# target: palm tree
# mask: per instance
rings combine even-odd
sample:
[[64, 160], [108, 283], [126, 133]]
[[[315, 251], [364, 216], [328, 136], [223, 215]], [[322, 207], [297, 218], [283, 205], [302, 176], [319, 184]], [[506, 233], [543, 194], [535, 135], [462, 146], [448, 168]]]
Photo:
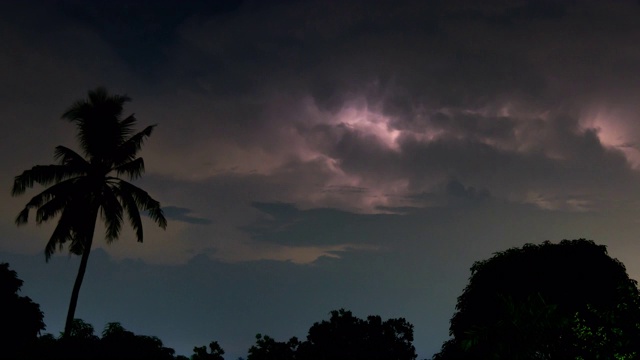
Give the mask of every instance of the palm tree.
[[41, 224], [59, 216], [58, 222], [45, 248], [45, 257], [47, 262], [56, 250], [62, 250], [67, 240], [70, 253], [81, 256], [81, 261], [73, 289], [65, 325], [64, 335], [69, 336], [73, 321], [80, 288], [82, 283], [91, 249], [95, 227], [98, 215], [105, 225], [105, 239], [108, 244], [117, 239], [121, 229], [125, 212], [139, 242], [143, 242], [143, 231], [140, 210], [145, 211], [151, 219], [164, 229], [167, 224], [159, 203], [146, 192], [121, 178], [121, 176], [133, 181], [144, 173], [144, 160], [137, 155], [145, 139], [150, 136], [155, 125], [147, 127], [136, 134], [133, 128], [137, 121], [133, 114], [121, 120], [124, 103], [130, 101], [130, 97], [110, 94], [103, 87], [88, 92], [88, 98], [75, 102], [61, 117], [76, 125], [79, 144], [84, 156], [64, 146], [56, 146], [54, 156], [58, 164], [34, 166], [15, 178], [12, 190], [13, 197], [22, 194], [36, 183], [48, 188], [32, 198], [18, 215], [15, 221], [18, 226], [27, 223], [30, 210], [35, 210], [36, 223]]

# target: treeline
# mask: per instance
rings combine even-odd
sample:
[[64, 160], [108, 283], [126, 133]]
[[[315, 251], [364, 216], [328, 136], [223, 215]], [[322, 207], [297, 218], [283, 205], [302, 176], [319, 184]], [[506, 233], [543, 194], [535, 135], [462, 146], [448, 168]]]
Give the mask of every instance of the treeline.
[[[26, 297], [17, 296], [22, 282], [6, 263], [0, 265], [4, 296], [6, 301], [2, 340], [8, 340], [0, 354], [0, 358], [23, 359], [92, 359], [219, 360], [224, 360], [224, 349], [214, 340], [207, 346], [194, 347], [192, 356], [176, 355], [174, 349], [165, 346], [158, 337], [136, 334], [127, 330], [118, 322], [107, 323], [100, 336], [96, 336], [94, 327], [80, 319], [74, 319], [69, 335], [56, 337], [51, 334], [38, 335], [45, 327], [39, 306]], [[380, 316], [370, 316], [365, 319], [356, 318], [350, 311], [340, 309], [330, 313], [330, 319], [314, 324], [309, 330], [307, 339], [302, 341], [294, 337], [284, 342], [279, 342], [267, 335], [256, 335], [256, 343], [248, 351], [247, 360], [381, 359], [415, 360], [417, 356], [413, 344], [413, 325], [402, 318], [383, 321]]]
[[[0, 351], [0, 358], [23, 359], [95, 359], [216, 360], [224, 360], [224, 349], [214, 340], [207, 346], [195, 346], [190, 357], [175, 354], [174, 349], [165, 346], [158, 337], [136, 334], [127, 330], [118, 322], [107, 323], [100, 336], [96, 335], [94, 327], [80, 319], [75, 319], [67, 336], [61, 335], [57, 337], [51, 334], [38, 335], [45, 329], [42, 311], [30, 298], [17, 295], [23, 283], [17, 276], [16, 272], [9, 269], [8, 263], [0, 264], [0, 276], [3, 319], [1, 339], [6, 342]], [[247, 360], [381, 359], [415, 360], [417, 356], [413, 344], [413, 325], [402, 318], [383, 320], [378, 316], [370, 316], [365, 319], [356, 318], [350, 311], [342, 309], [330, 312], [330, 319], [313, 324], [309, 330], [306, 340], [302, 341], [294, 337], [282, 343], [266, 335], [256, 335], [256, 343], [248, 351]]]
[[[473, 264], [469, 283], [459, 298], [450, 326], [450, 338], [432, 359], [438, 360], [507, 359], [593, 359], [632, 360], [640, 358], [640, 294], [636, 281], [630, 279], [623, 264], [607, 254], [606, 247], [587, 240], [581, 239], [557, 243], [529, 244], [494, 254], [491, 258]], [[45, 328], [40, 307], [30, 299], [18, 295], [22, 282], [7, 264], [0, 264], [0, 298], [2, 302], [1, 357], [21, 359], [159, 359], [224, 360], [224, 349], [214, 340], [207, 346], [194, 347], [191, 357], [177, 355], [157, 337], [135, 334], [116, 322], [107, 324], [100, 336], [95, 335], [94, 328], [81, 320], [75, 319], [67, 336], [38, 335]], [[293, 337], [285, 341], [277, 341], [267, 335], [257, 335], [255, 344], [248, 349], [247, 360], [415, 360], [417, 356], [413, 344], [413, 325], [402, 318], [383, 320], [378, 316], [370, 316], [365, 319], [356, 318], [349, 310], [332, 310], [329, 319], [313, 324], [304, 340]]]
[[[314, 324], [309, 331], [307, 340], [301, 341], [294, 337], [285, 342], [279, 342], [269, 336], [257, 335], [255, 344], [248, 351], [247, 360], [272, 360], [359, 359], [383, 359], [414, 360], [417, 356], [412, 344], [413, 336], [412, 326], [403, 319], [394, 319], [383, 321], [377, 316], [371, 316], [364, 320], [354, 317], [351, 312], [344, 310], [332, 311], [330, 320]], [[186, 360], [224, 360], [224, 350], [215, 340], [207, 346], [195, 347], [190, 357], [175, 354], [174, 349], [164, 346], [163, 342], [155, 336], [137, 335], [123, 328], [121, 324], [116, 322], [107, 324], [99, 337], [95, 335], [93, 326], [77, 318], [73, 324], [70, 336], [55, 337], [50, 334], [45, 334], [25, 343], [9, 357], [19, 359], [129, 359]]]
[[21, 359], [147, 359], [169, 360], [178, 359], [188, 359], [183, 357], [176, 357], [174, 349], [165, 347], [160, 339], [154, 336], [138, 335], [123, 328], [121, 324], [117, 322], [107, 323], [100, 337], [96, 335], [93, 326], [80, 319], [75, 319], [69, 335], [56, 337], [50, 334], [39, 336], [12, 354], [12, 358]]

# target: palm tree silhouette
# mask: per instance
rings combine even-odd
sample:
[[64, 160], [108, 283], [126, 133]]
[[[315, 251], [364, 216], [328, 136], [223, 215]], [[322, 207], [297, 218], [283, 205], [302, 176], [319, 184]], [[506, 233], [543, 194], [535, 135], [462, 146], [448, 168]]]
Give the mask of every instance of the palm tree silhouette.
[[132, 100], [126, 96], [109, 94], [103, 87], [88, 92], [88, 98], [75, 102], [61, 117], [76, 125], [78, 140], [84, 156], [64, 146], [56, 146], [54, 156], [58, 164], [34, 166], [15, 178], [12, 190], [13, 197], [22, 194], [35, 183], [49, 187], [31, 199], [17, 217], [15, 221], [18, 226], [27, 223], [30, 210], [35, 209], [36, 223], [40, 224], [59, 216], [58, 223], [45, 248], [45, 257], [47, 262], [56, 250], [62, 250], [65, 243], [69, 240], [69, 251], [73, 254], [82, 256], [72, 293], [65, 325], [64, 336], [69, 336], [73, 321], [80, 288], [83, 280], [92, 243], [97, 217], [104, 221], [106, 242], [110, 243], [119, 237], [125, 212], [139, 242], [143, 242], [143, 231], [140, 210], [147, 212], [148, 216], [162, 228], [166, 228], [167, 223], [158, 201], [154, 200], [147, 192], [120, 178], [124, 176], [130, 180], [140, 177], [144, 171], [144, 163], [142, 157], [136, 157], [145, 139], [151, 135], [154, 125], [134, 134], [133, 126], [137, 123], [134, 115], [121, 119], [124, 103]]

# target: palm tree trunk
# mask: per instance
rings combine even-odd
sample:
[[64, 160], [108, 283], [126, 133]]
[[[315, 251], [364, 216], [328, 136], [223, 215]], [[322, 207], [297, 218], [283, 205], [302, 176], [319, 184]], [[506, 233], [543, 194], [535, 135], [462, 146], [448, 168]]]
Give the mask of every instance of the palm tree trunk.
[[91, 249], [97, 216], [98, 209], [96, 207], [92, 212], [93, 216], [89, 217], [90, 225], [86, 230], [87, 235], [84, 246], [80, 264], [72, 292], [64, 330], [63, 337], [67, 337], [70, 335], [74, 318], [80, 289], [83, 281]]

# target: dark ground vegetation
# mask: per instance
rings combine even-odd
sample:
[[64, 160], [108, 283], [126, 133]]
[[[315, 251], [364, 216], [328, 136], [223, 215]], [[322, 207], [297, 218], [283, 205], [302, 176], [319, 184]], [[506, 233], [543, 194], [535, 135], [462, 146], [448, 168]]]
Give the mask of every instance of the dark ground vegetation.
[[[627, 360], [638, 359], [640, 355], [640, 294], [635, 280], [630, 279], [623, 264], [607, 254], [606, 247], [587, 240], [581, 239], [557, 243], [531, 244], [497, 253], [491, 258], [473, 264], [469, 283], [459, 298], [450, 326], [451, 339], [444, 343], [440, 352], [434, 355], [434, 360], [500, 359], [570, 359], [581, 360], [598, 359]], [[1, 337], [3, 341], [1, 358], [30, 359], [158, 359], [224, 360], [224, 349], [214, 340], [207, 346], [194, 347], [191, 357], [177, 355], [157, 337], [135, 334], [116, 322], [108, 323], [98, 337], [93, 326], [79, 319], [74, 319], [69, 335], [40, 334], [46, 328], [39, 307], [30, 298], [18, 295], [22, 282], [6, 263], [0, 265], [0, 299], [3, 305]], [[383, 320], [378, 315], [360, 319], [347, 310], [341, 309], [330, 312], [330, 318], [313, 324], [304, 340], [293, 337], [285, 341], [278, 341], [267, 335], [257, 334], [255, 344], [248, 349], [247, 360], [347, 360], [416, 360], [417, 356], [413, 344], [413, 325], [402, 318]]]

